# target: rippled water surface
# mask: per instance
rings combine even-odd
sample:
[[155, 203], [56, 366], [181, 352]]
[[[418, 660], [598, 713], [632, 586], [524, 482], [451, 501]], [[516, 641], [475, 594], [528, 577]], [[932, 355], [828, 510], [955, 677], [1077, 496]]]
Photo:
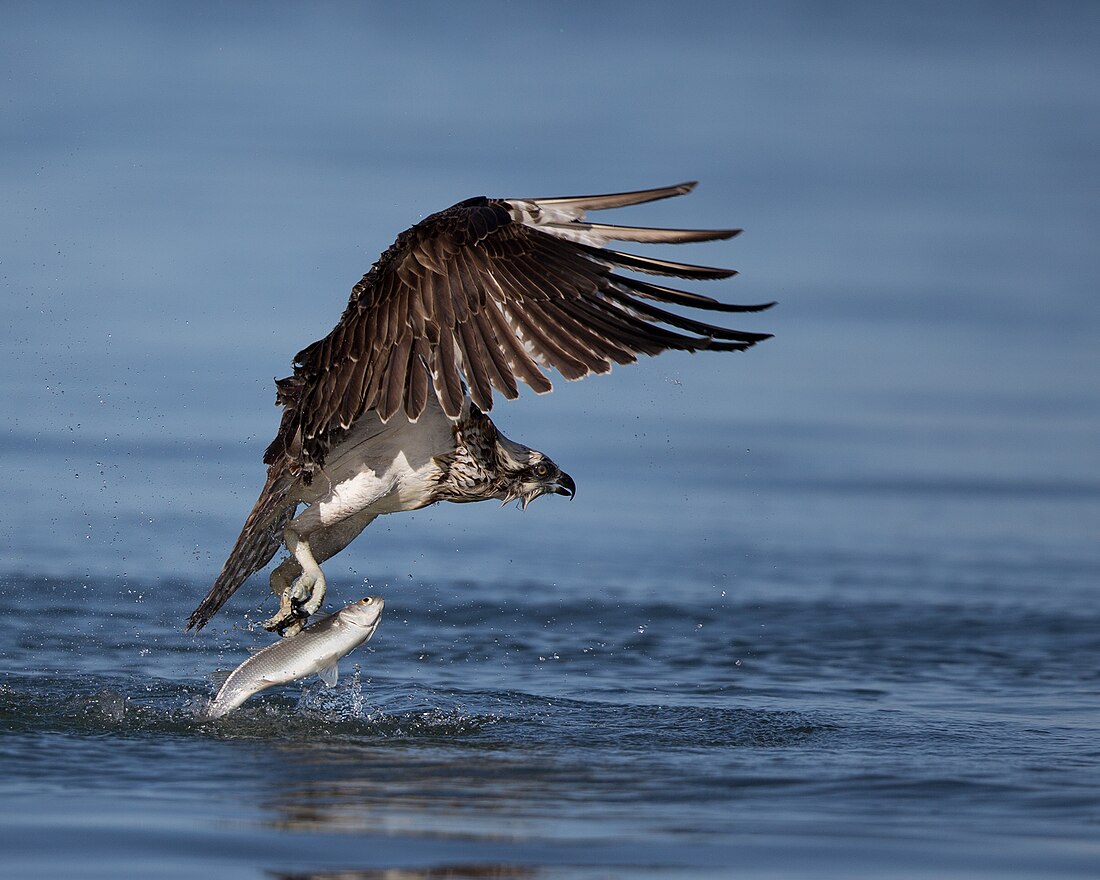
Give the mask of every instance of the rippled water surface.
[[[737, 576], [706, 576], [725, 553], [683, 554], [681, 577], [662, 589], [663, 573], [609, 587], [576, 571], [565, 581], [422, 582], [394, 576], [377, 585], [388, 597], [383, 624], [368, 646], [344, 660], [344, 677], [332, 691], [315, 680], [270, 692], [215, 723], [195, 717], [215, 687], [207, 673], [230, 668], [268, 638], [262, 631], [215, 625], [197, 637], [178, 631], [204, 583], [7, 578], [3, 586], [22, 613], [3, 618], [5, 674], [0, 690], [7, 772], [2, 840], [18, 876], [33, 876], [58, 834], [87, 857], [82, 876], [114, 876], [151, 860], [159, 877], [215, 869], [222, 875], [381, 876], [379, 868], [408, 868], [411, 876], [723, 876], [734, 867], [766, 875], [798, 874], [824, 861], [830, 871], [868, 875], [984, 871], [993, 876], [1087, 876], [1100, 853], [1097, 713], [1100, 612], [1092, 601], [1096, 559], [1012, 559], [1010, 550], [967, 564], [871, 554], [830, 559], [792, 540], [775, 562], [758, 552]], [[819, 492], [781, 494], [774, 518], [811, 496], [836, 508], [910, 498], [890, 491], [847, 499]], [[1030, 500], [1036, 515], [1096, 515], [1100, 496], [1082, 500]], [[934, 502], [942, 515], [969, 512], [973, 500], [960, 496]]]
[[[1100, 415], [1097, 16], [1089, 5], [1015, 6], [783, 4], [596, 5], [584, 12], [519, 4], [422, 7], [53, 4], [5, 9], [0, 114], [0, 295], [5, 499], [0, 518], [0, 848], [3, 878], [367, 878], [1100, 877]], [[263, 480], [262, 451], [276, 427], [271, 378], [287, 374], [293, 353], [331, 328], [351, 286], [396, 233], [427, 213], [479, 192], [519, 196], [625, 189], [700, 177], [692, 198], [641, 208], [614, 221], [747, 228], [745, 236], [672, 255], [743, 271], [707, 293], [779, 307], [735, 322], [777, 336], [743, 356], [668, 356], [494, 409], [503, 431], [554, 456], [579, 484], [577, 499], [543, 498], [523, 512], [490, 504], [442, 507], [379, 520], [327, 567], [330, 611], [369, 593], [387, 599], [376, 636], [345, 660], [335, 689], [312, 679], [269, 691], [215, 723], [198, 719], [215, 679], [271, 639], [257, 624], [274, 609], [262, 576], [252, 580], [199, 635], [181, 629], [220, 566]]]

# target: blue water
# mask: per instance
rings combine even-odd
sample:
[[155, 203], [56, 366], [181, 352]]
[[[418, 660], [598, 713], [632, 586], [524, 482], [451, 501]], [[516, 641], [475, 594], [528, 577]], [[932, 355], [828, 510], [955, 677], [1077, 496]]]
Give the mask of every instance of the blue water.
[[[282, 878], [1095, 877], [1100, 871], [1100, 349], [1098, 14], [1091, 5], [774, 4], [417, 7], [9, 4], [0, 33], [0, 297], [5, 498], [0, 523], [0, 841], [5, 877]], [[498, 407], [493, 414], [508, 435], [550, 453], [579, 483], [577, 499], [543, 498], [525, 511], [455, 504], [380, 520], [328, 567], [332, 608], [371, 592], [386, 596], [386, 614], [372, 642], [349, 657], [334, 691], [310, 681], [269, 692], [217, 723], [196, 720], [213, 680], [270, 638], [255, 625], [274, 608], [262, 577], [247, 584], [202, 634], [183, 634], [183, 621], [210, 585], [263, 480], [262, 451], [277, 427], [271, 378], [287, 374], [293, 353], [331, 328], [352, 285], [401, 228], [468, 195], [551, 195], [635, 188], [695, 178], [702, 184], [689, 198], [624, 211], [621, 222], [747, 228], [737, 240], [680, 248], [675, 256], [742, 270], [706, 291], [737, 301], [780, 300], [777, 309], [738, 322], [777, 337], [739, 356], [669, 356]]]

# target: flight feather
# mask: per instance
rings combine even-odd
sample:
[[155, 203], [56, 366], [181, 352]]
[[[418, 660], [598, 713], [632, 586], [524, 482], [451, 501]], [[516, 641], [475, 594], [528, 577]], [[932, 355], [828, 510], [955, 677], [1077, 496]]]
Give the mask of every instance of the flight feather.
[[400, 412], [413, 422], [421, 415], [428, 395], [434, 393], [449, 418], [458, 418], [467, 389], [473, 403], [487, 413], [493, 406], [493, 389], [506, 398], [516, 398], [520, 381], [542, 394], [552, 388], [546, 369], [572, 380], [666, 350], [742, 350], [770, 335], [736, 331], [673, 313], [667, 306], [726, 312], [756, 311], [772, 304], [738, 306], [621, 274], [622, 270], [689, 279], [729, 278], [733, 271], [628, 254], [603, 247], [608, 242], [678, 243], [729, 238], [740, 230], [693, 230], [626, 227], [586, 222], [586, 211], [631, 205], [684, 194], [695, 186], [690, 184], [627, 193], [542, 199], [471, 198], [430, 216], [400, 235], [354, 288], [340, 321], [329, 335], [297, 353], [293, 376], [279, 382], [280, 402], [286, 407], [280, 431], [264, 457], [269, 464], [286, 455], [296, 471], [311, 471], [359, 416], [374, 410], [384, 422]]

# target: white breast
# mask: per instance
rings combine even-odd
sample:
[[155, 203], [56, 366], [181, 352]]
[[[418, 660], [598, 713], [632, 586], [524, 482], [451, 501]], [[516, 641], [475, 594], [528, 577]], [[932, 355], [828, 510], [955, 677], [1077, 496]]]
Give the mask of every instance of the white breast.
[[302, 500], [312, 505], [311, 511], [321, 525], [330, 525], [369, 508], [378, 514], [417, 509], [430, 503], [440, 470], [434, 457], [454, 452], [452, 423], [443, 412], [434, 395], [430, 395], [424, 412], [416, 423], [410, 423], [399, 413], [384, 425], [373, 413], [363, 417], [352, 426], [345, 440], [330, 453], [321, 472], [315, 474], [311, 486], [305, 487]]

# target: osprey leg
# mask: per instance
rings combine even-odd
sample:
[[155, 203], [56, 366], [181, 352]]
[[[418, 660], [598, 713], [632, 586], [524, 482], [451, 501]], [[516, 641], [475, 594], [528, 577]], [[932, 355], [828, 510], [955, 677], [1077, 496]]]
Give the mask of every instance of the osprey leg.
[[292, 524], [284, 530], [284, 543], [301, 569], [301, 574], [288, 586], [281, 590], [279, 612], [264, 623], [264, 628], [292, 635], [300, 629], [303, 621], [319, 609], [324, 600], [326, 589], [326, 580], [314, 556], [307, 538], [295, 531]]
[[[376, 513], [362, 512], [330, 527], [320, 529], [309, 534], [309, 543], [315, 560], [320, 565], [343, 550], [376, 518]], [[303, 569], [294, 556], [288, 556], [270, 575], [270, 588], [275, 595], [281, 597], [302, 573]]]
[[[332, 526], [310, 533], [308, 541], [314, 560], [320, 565], [346, 548], [376, 517], [374, 513], [362, 512]], [[304, 571], [296, 556], [290, 555], [271, 573], [269, 581], [272, 592], [281, 599], [279, 613], [268, 622], [291, 620], [296, 616], [300, 619], [305, 609], [299, 604], [304, 595], [294, 586]], [[288, 626], [282, 631], [286, 635], [292, 635], [295, 631]]]

